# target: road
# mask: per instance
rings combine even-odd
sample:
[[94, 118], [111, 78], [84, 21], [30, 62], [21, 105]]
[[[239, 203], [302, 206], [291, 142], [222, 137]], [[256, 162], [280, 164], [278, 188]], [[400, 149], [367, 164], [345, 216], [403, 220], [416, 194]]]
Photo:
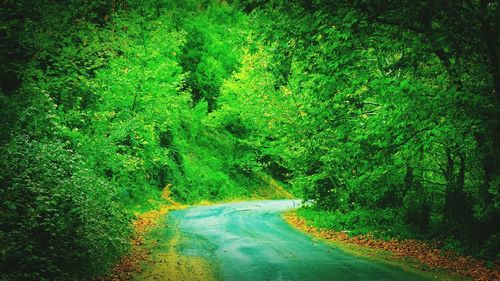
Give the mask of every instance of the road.
[[270, 200], [220, 204], [216, 205], [193, 207], [188, 209], [171, 212], [168, 219], [168, 224], [176, 228], [180, 233], [180, 240], [177, 246], [177, 250], [181, 255], [207, 259], [215, 270], [217, 278], [221, 280], [243, 280], [247, 281], [256, 280], [326, 280], [345, 281], [368, 280], [372, 281], [393, 280], [404, 281], [429, 280], [417, 274], [408, 272], [396, 267], [353, 256], [325, 242], [319, 241], [292, 228], [281, 217], [281, 212], [298, 206], [300, 201], [294, 200]]

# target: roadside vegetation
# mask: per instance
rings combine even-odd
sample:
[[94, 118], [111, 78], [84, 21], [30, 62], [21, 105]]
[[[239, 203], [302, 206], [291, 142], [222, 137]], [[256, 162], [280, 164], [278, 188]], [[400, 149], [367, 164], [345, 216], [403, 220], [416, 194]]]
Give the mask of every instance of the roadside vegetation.
[[151, 1], [2, 1], [0, 11], [0, 111], [0, 280], [63, 280], [88, 279], [105, 274], [130, 250], [131, 222], [137, 214], [157, 207], [164, 191], [175, 201], [189, 204], [247, 198], [276, 198], [294, 195], [314, 203], [297, 214], [323, 228], [379, 237], [439, 241], [442, 248], [484, 259], [492, 268], [500, 257], [500, 137], [500, 67], [499, 54], [500, 6], [497, 1], [394, 1], [381, 6], [375, 1], [237, 1]]

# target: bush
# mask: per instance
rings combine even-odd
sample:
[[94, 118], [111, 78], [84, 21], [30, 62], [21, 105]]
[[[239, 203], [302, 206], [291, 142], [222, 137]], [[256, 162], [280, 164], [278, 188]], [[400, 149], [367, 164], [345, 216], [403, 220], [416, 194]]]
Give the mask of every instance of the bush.
[[114, 203], [115, 189], [86, 168], [81, 158], [57, 143], [32, 140], [25, 136], [18, 136], [13, 138], [9, 144], [0, 149], [0, 181], [2, 188], [0, 192], [0, 270], [0, 280], [49, 280], [86, 279], [104, 272], [128, 249], [129, 222], [118, 204]]

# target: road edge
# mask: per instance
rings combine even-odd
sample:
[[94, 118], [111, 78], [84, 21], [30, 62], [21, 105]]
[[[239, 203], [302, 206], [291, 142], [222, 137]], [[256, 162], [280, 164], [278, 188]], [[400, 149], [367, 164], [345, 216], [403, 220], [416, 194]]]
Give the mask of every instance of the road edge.
[[[469, 280], [492, 281], [497, 280], [494, 275], [489, 276], [481, 275], [480, 278], [471, 279], [478, 276], [468, 276], [464, 275], [459, 272], [448, 269], [433, 267], [416, 258], [400, 255], [396, 256], [390, 251], [374, 247], [370, 247], [369, 244], [357, 244], [355, 239], [346, 239], [345, 233], [321, 230], [314, 227], [304, 219], [299, 217], [296, 209], [287, 211], [282, 214], [282, 218], [292, 227], [301, 232], [313, 237], [313, 239], [317, 239], [322, 240], [350, 254], [401, 268], [404, 270], [413, 272], [428, 278], [444, 281], [464, 281]], [[371, 245], [376, 245], [376, 242]]]

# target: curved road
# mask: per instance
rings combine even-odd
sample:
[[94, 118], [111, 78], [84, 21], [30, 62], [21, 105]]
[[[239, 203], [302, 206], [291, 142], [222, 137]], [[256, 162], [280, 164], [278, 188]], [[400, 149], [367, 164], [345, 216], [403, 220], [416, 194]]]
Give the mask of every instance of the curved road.
[[172, 212], [169, 216], [169, 224], [177, 228], [181, 235], [181, 239], [177, 249], [182, 255], [202, 257], [208, 260], [214, 267], [217, 275], [222, 280], [260, 280], [326, 280], [345, 281], [368, 280], [372, 281], [385, 280], [428, 280], [423, 277], [414, 273], [406, 272], [399, 268], [375, 262], [348, 254], [333, 246], [313, 239], [309, 236], [303, 234], [289, 226], [281, 217], [281, 212], [298, 206], [300, 201], [296, 200], [270, 200], [233, 203], [196, 207]]

